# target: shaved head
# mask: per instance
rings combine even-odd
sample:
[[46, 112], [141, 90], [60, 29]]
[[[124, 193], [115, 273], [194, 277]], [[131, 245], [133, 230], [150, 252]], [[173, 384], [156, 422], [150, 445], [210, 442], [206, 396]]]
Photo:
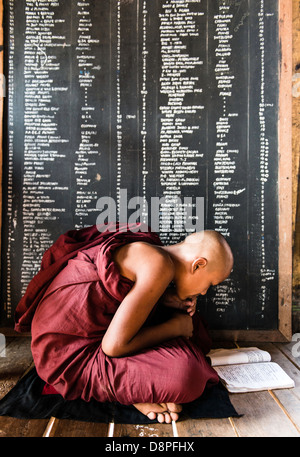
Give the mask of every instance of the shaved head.
[[183, 243], [187, 253], [194, 258], [200, 257], [204, 257], [211, 265], [217, 269], [223, 269], [225, 277], [229, 275], [233, 266], [233, 255], [230, 247], [225, 238], [219, 232], [212, 230], [203, 230], [205, 231], [196, 232], [188, 235], [182, 243]]
[[176, 244], [162, 247], [171, 255], [175, 268], [174, 281], [178, 297], [185, 299], [188, 297], [194, 297], [200, 294], [204, 296], [209, 287], [219, 284], [229, 276], [233, 267], [233, 255], [230, 247], [226, 240], [220, 233], [213, 230], [203, 230], [205, 231], [196, 232], [189, 235], [181, 242]]

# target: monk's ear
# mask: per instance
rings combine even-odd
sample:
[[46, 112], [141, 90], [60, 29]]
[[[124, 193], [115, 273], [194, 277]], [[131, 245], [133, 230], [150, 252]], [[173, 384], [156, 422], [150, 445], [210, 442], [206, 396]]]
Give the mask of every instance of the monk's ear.
[[203, 257], [202, 257], [195, 259], [192, 264], [192, 273], [193, 273], [197, 270], [203, 268], [207, 265], [207, 259]]

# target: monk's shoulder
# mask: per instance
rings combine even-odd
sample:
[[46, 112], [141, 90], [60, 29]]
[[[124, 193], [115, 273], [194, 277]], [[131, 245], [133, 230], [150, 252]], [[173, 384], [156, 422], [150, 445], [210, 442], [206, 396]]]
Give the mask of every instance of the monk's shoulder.
[[169, 254], [163, 249], [159, 246], [140, 241], [134, 243], [131, 247], [131, 251], [130, 255], [133, 267], [135, 265], [136, 272], [143, 271], [147, 272], [149, 269], [153, 272], [156, 271], [161, 274], [174, 275], [174, 264]]

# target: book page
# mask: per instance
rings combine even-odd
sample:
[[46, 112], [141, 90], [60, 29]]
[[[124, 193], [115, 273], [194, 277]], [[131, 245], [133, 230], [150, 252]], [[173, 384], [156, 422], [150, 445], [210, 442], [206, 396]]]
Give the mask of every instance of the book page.
[[219, 376], [230, 392], [244, 392], [258, 390], [265, 390], [269, 389], [294, 387], [294, 382], [284, 371], [279, 365], [273, 362], [266, 362], [268, 363], [247, 364], [235, 365], [219, 366], [215, 368]]
[[251, 347], [247, 348], [221, 349], [211, 350], [207, 355], [211, 360], [211, 365], [214, 366], [224, 365], [231, 364], [241, 364], [263, 362], [267, 362], [271, 360], [271, 357], [269, 353], [256, 347]]

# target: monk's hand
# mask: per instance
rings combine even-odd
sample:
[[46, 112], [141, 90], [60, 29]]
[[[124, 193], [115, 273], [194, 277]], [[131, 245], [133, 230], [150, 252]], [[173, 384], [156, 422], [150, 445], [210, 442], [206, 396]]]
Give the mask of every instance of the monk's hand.
[[193, 322], [192, 317], [184, 313], [179, 312], [175, 312], [170, 320], [177, 330], [178, 334], [178, 336], [182, 336], [188, 338], [192, 337], [193, 335]]
[[188, 297], [187, 299], [183, 300], [179, 298], [174, 289], [170, 288], [165, 291], [165, 292], [161, 298], [161, 303], [165, 306], [180, 310], [186, 311], [190, 316], [193, 316], [196, 310], [197, 298], [197, 296]]
[[185, 300], [186, 306], [187, 307], [186, 310], [188, 314], [192, 317], [195, 314], [196, 310], [197, 300], [197, 296], [192, 296], [194, 297], [189, 297], [189, 298]]

